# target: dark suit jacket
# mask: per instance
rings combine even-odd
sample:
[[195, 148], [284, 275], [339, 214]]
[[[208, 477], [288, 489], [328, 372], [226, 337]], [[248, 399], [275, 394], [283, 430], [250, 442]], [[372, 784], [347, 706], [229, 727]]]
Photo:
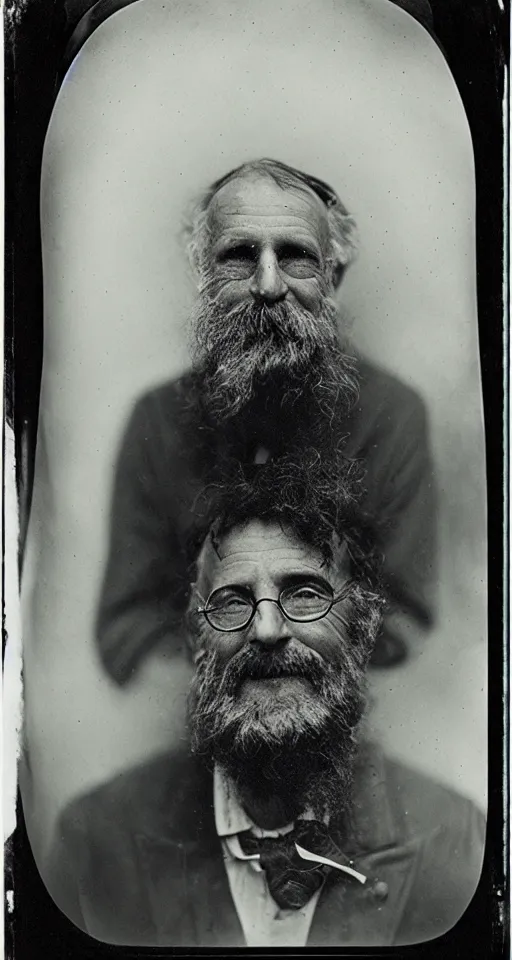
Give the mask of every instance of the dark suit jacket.
[[[192, 385], [190, 374], [147, 393], [136, 405], [125, 432], [118, 459], [113, 492], [109, 551], [97, 621], [97, 638], [100, 654], [109, 674], [121, 683], [127, 680], [144, 653], [177, 633], [181, 624], [188, 584], [185, 544], [193, 521], [196, 499], [204, 485], [203, 475], [220, 456], [221, 430], [207, 445], [202, 440], [189, 404]], [[423, 403], [414, 391], [380, 369], [360, 361], [360, 400], [340, 428], [340, 436], [346, 436], [345, 455], [365, 460], [366, 482], [361, 507], [378, 521], [385, 559], [385, 579], [400, 608], [427, 625], [434, 619], [433, 584], [436, 572], [436, 497], [427, 420]]]
[[[69, 806], [59, 823], [55, 845], [43, 879], [59, 907], [76, 925], [100, 940], [124, 945], [225, 947], [246, 945], [231, 895], [215, 827], [211, 775], [184, 753], [161, 757], [125, 773]], [[352, 878], [326, 881], [316, 908], [307, 946], [383, 946], [421, 942], [443, 934], [458, 921], [472, 898], [480, 875], [484, 837], [483, 817], [469, 801], [400, 765], [386, 760], [378, 750], [368, 745], [362, 750], [357, 768], [351, 825], [333, 823], [345, 851], [352, 856], [361, 871], [388, 884], [388, 900], [379, 902]]]

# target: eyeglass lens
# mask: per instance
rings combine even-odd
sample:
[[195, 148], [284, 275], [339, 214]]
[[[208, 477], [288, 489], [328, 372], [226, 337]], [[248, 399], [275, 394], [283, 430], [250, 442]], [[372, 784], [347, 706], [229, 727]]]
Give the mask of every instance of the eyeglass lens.
[[[233, 590], [220, 589], [212, 594], [205, 609], [205, 613], [212, 626], [222, 630], [230, 630], [241, 629], [250, 621], [257, 602], [251, 597], [240, 594]], [[326, 588], [307, 586], [292, 586], [281, 591], [279, 598], [279, 604], [282, 610], [291, 620], [307, 622], [321, 617], [327, 614], [332, 603], [333, 593]]]

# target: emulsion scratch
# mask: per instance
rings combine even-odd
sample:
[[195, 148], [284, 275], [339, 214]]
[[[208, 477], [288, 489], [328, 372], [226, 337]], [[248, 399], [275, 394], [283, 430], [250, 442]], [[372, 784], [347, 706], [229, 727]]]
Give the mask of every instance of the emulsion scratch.
[[24, 14], [28, 8], [30, 0], [10, 0], [4, 3], [4, 10], [5, 24], [7, 28], [11, 26], [19, 24]]
[[15, 479], [14, 435], [12, 428], [6, 422], [5, 427], [4, 500], [5, 517], [4, 522], [4, 587], [3, 626], [5, 648], [3, 670], [3, 808], [4, 842], [16, 828], [17, 765], [20, 752], [22, 720], [22, 673], [21, 624], [18, 567], [19, 531], [18, 506]]

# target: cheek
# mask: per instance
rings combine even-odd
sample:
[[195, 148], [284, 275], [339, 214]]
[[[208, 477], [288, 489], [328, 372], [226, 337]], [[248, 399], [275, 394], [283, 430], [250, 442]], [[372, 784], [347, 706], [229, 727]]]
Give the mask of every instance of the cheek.
[[214, 288], [216, 301], [219, 306], [225, 308], [230, 308], [248, 299], [250, 295], [249, 288], [249, 280], [246, 278], [235, 278], [227, 276], [218, 275], [215, 279]]
[[219, 662], [227, 664], [234, 655], [239, 652], [246, 642], [245, 635], [242, 633], [222, 634], [217, 631], [214, 635], [209, 632], [205, 639], [204, 646], [207, 651], [212, 651], [217, 655]]
[[289, 285], [289, 289], [296, 301], [309, 312], [315, 315], [319, 313], [324, 297], [324, 292], [319, 281], [315, 279], [297, 281], [299, 280], [290, 281]]
[[318, 653], [326, 662], [333, 663], [341, 662], [343, 649], [347, 641], [341, 627], [326, 618], [324, 620], [306, 624], [293, 624], [293, 634], [298, 641]]

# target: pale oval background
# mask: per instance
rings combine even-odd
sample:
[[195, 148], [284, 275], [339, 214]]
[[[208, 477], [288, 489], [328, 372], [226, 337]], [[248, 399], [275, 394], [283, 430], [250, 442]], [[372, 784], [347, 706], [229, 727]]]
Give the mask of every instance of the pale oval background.
[[112, 471], [121, 431], [133, 401], [143, 390], [182, 371], [187, 366], [187, 319], [195, 290], [181, 249], [180, 224], [186, 204], [207, 183], [246, 159], [269, 154], [331, 181], [359, 223], [362, 253], [343, 284], [341, 297], [354, 322], [354, 340], [371, 357], [418, 389], [427, 402], [441, 494], [439, 624], [426, 642], [411, 633], [414, 655], [406, 667], [371, 674], [375, 699], [370, 725], [392, 753], [486, 804], [486, 608], [485, 465], [476, 315], [473, 159], [468, 125], [453, 79], [436, 44], [415, 20], [386, 0], [286, 2], [140, 0], [111, 17], [91, 36], [67, 75], [56, 104], [46, 142], [42, 181], [42, 232], [44, 265], [45, 343], [35, 487], [23, 586], [25, 734], [30, 753], [30, 773], [22, 766], [21, 781], [29, 829], [37, 859], [45, 853], [58, 812], [69, 798], [131, 763], [174, 742], [183, 730], [184, 695], [190, 669], [180, 660], [153, 655], [128, 689], [116, 689], [99, 667], [93, 640], [93, 621], [106, 550]]

